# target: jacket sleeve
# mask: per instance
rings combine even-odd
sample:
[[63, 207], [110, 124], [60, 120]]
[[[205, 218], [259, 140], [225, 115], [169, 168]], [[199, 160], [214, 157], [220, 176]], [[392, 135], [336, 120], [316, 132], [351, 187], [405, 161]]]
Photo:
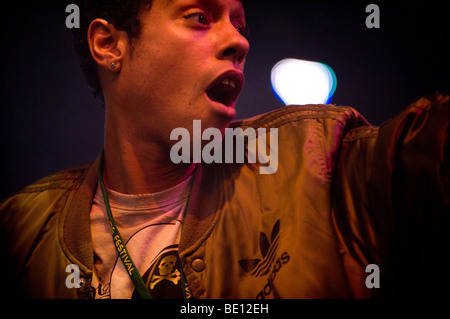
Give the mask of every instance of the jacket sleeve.
[[[336, 166], [333, 182], [333, 217], [348, 278], [356, 297], [436, 297], [447, 287], [449, 281], [443, 265], [448, 253], [449, 225], [449, 114], [448, 95], [435, 94], [423, 98], [412, 104], [397, 116], [386, 122], [379, 128], [358, 128], [348, 132], [343, 141]], [[373, 268], [365, 268], [371, 264], [377, 264], [379, 271], [378, 288], [365, 284]]]

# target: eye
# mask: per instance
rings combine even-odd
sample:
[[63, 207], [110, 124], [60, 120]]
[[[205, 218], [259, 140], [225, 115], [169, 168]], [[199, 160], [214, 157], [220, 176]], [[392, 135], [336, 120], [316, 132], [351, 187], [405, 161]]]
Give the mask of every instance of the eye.
[[235, 29], [242, 35], [243, 35], [247, 32], [246, 31], [245, 27], [235, 26]]
[[193, 13], [187, 14], [185, 17], [185, 19], [192, 21], [199, 24], [205, 25], [209, 25], [209, 21], [205, 14], [201, 12], [195, 12]]
[[235, 28], [242, 36], [247, 37], [249, 32], [247, 28], [246, 27], [236, 26], [235, 27]]

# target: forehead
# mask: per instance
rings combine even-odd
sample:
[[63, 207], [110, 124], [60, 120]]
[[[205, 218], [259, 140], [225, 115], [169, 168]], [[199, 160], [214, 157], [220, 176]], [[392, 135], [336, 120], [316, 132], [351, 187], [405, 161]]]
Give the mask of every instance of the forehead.
[[245, 12], [245, 0], [163, 0], [166, 4], [168, 6], [179, 3], [197, 3], [203, 5], [210, 5], [225, 6], [229, 5], [232, 9], [241, 9]]

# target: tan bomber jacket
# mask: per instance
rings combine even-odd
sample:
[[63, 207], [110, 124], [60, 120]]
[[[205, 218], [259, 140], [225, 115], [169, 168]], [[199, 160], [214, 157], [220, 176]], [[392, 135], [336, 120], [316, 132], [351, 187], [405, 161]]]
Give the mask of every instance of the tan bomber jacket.
[[[259, 174], [258, 164], [200, 164], [196, 173], [180, 244], [180, 254], [187, 280], [195, 298], [362, 298], [436, 294], [442, 285], [441, 258], [447, 254], [449, 201], [448, 182], [448, 95], [435, 95], [418, 101], [379, 128], [371, 127], [353, 108], [330, 106], [290, 106], [250, 119], [232, 123], [232, 127], [278, 128], [278, 170], [273, 174]], [[2, 202], [0, 208], [1, 239], [3, 244], [2, 265], [8, 269], [9, 297], [48, 298], [92, 298], [91, 284], [93, 257], [89, 216], [92, 201], [97, 185], [98, 160], [89, 165], [66, 170], [40, 180]], [[65, 283], [68, 275], [65, 268], [70, 264], [77, 264], [81, 271], [80, 288], [67, 288]], [[378, 280], [379, 289], [369, 283]]]

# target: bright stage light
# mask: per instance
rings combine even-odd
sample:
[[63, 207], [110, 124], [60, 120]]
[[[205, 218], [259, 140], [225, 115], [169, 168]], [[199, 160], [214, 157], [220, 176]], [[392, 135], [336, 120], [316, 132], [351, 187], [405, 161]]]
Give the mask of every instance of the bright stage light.
[[322, 63], [295, 59], [285, 59], [280, 61], [272, 68], [271, 75], [271, 79], [272, 87], [276, 96], [286, 105], [293, 104], [301, 105], [306, 104], [324, 104], [329, 103], [336, 88], [336, 77], [334, 71], [328, 66]]

